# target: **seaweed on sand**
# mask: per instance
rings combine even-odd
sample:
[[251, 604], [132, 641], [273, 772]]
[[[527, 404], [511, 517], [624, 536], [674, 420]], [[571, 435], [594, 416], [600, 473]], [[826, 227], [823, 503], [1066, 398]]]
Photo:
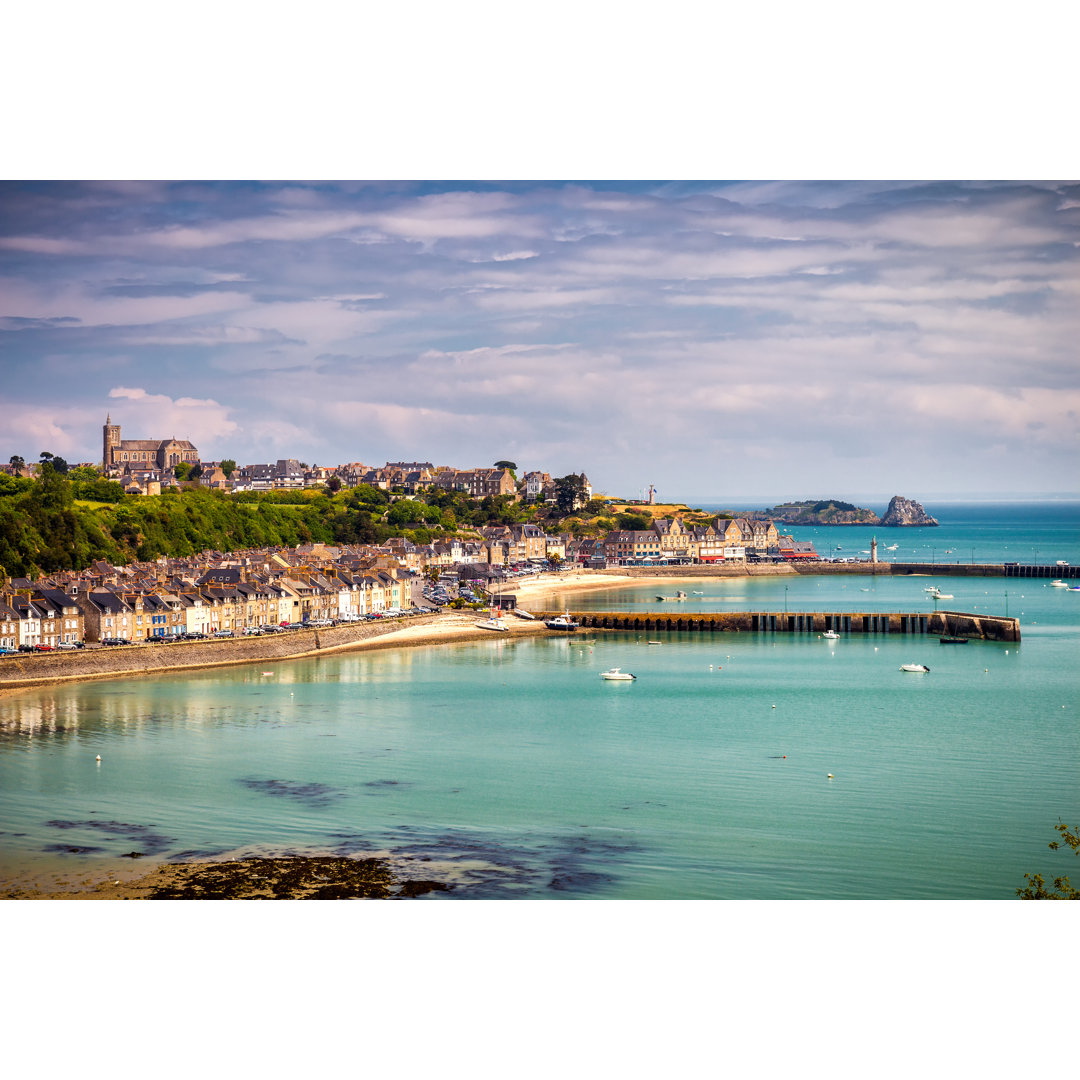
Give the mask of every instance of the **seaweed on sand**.
[[342, 899], [410, 897], [447, 887], [437, 882], [406, 881], [398, 888], [386, 863], [376, 858], [358, 859], [334, 856], [290, 856], [278, 858], [250, 858], [210, 864], [168, 864], [158, 869], [166, 882], [152, 885], [148, 899]]

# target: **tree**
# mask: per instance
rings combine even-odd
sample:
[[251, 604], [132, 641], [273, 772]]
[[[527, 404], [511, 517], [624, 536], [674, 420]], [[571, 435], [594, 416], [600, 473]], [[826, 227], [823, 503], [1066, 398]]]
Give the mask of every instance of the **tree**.
[[203, 471], [201, 463], [196, 462], [191, 468], [187, 478], [192, 481], [197, 480], [203, 475]]
[[192, 468], [191, 463], [185, 462], [178, 462], [174, 469], [174, 474], [177, 480], [184, 481], [188, 479]]
[[517, 466], [514, 462], [507, 460], [501, 460], [494, 463], [494, 468], [501, 469], [508, 469], [516, 482], [517, 480], [516, 472]]
[[231, 478], [232, 473], [237, 468], [235, 460], [231, 459], [223, 459], [220, 463], [220, 467], [227, 479]]
[[341, 480], [337, 476], [333, 476], [328, 479], [327, 485], [328, 489], [333, 493], [340, 491], [342, 484]]
[[580, 506], [585, 505], [585, 479], [584, 474], [571, 474], [554, 479], [556, 493], [556, 503], [561, 512], [571, 513]]
[[17, 470], [22, 470], [25, 466], [25, 461], [23, 457], [19, 455], [12, 455], [9, 460], [10, 465]]
[[[1025, 874], [1025, 879], [1028, 883], [1027, 887], [1015, 890], [1019, 899], [1035, 900], [1080, 899], [1080, 891], [1071, 885], [1068, 876], [1055, 877], [1051, 890], [1047, 889], [1043, 877], [1038, 874]], [[1072, 830], [1059, 820], [1058, 824], [1053, 827], [1060, 833], [1062, 841], [1080, 857], [1080, 827]], [[1048, 847], [1053, 850], [1060, 849], [1060, 841], [1050, 841]]]

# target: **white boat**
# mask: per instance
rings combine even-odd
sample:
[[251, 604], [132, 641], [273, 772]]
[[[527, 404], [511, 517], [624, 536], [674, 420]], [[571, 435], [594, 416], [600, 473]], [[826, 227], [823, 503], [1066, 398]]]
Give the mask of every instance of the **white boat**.
[[505, 621], [498, 614], [496, 616], [474, 624], [477, 628], [494, 631], [508, 632], [509, 628]]
[[526, 610], [514, 608], [512, 613], [517, 617], [528, 620], [535, 620], [536, 616]]
[[837, 632], [830, 630], [825, 630], [821, 636], [825, 639], [832, 640], [837, 640], [841, 637]]
[[666, 595], [657, 595], [656, 598], [659, 601], [676, 601], [685, 600], [687, 597], [687, 592], [677, 589], [675, 594], [670, 596]]
[[903, 672], [922, 673], [928, 673], [930, 670], [927, 665], [910, 663], [908, 664], [901, 665], [899, 670]]
[[1064, 581], [1059, 579], [1051, 582], [1051, 587], [1058, 588], [1067, 588], [1070, 586]]
[[545, 626], [549, 629], [567, 632], [574, 632], [579, 628], [579, 624], [575, 623], [567, 610], [565, 614], [545, 621]]
[[954, 598], [954, 594], [945, 594], [940, 591], [938, 587], [934, 586], [925, 590], [932, 598], [937, 600], [950, 599]]
[[636, 675], [629, 673], [624, 673], [618, 668], [613, 668], [609, 670], [601, 673], [601, 678], [610, 681], [631, 681], [636, 679]]
[[898, 543], [893, 543], [895, 544], [887, 546], [885, 550], [890, 551], [894, 551], [898, 549]]

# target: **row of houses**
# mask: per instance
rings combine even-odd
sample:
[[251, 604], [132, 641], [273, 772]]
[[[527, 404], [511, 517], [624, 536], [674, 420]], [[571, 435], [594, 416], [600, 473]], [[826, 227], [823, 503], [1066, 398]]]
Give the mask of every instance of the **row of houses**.
[[772, 521], [742, 518], [719, 518], [704, 526], [689, 527], [678, 516], [670, 519], [655, 519], [649, 530], [614, 530], [605, 537], [592, 543], [592, 551], [586, 558], [580, 545], [570, 551], [576, 561], [607, 565], [705, 563], [734, 562], [769, 558], [778, 559], [817, 558], [810, 542], [795, 542], [792, 537], [780, 534]]
[[224, 631], [239, 635], [249, 628], [357, 617], [416, 605], [423, 589], [422, 579], [393, 565], [346, 565], [366, 560], [343, 560], [341, 565], [322, 565], [323, 559], [306, 559], [302, 564], [255, 568], [242, 562], [214, 566], [197, 575], [173, 576], [146, 567], [133, 572], [98, 562], [86, 575], [57, 575], [37, 581], [15, 578], [0, 590], [0, 647], [7, 649], [81, 641], [98, 642], [114, 637], [140, 642], [198, 634], [210, 635]]

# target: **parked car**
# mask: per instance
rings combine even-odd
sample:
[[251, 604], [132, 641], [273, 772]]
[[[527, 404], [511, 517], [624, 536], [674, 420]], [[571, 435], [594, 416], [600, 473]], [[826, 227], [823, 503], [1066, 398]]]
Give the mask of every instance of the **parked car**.
[[214, 632], [214, 638], [230, 638], [234, 636], [234, 632], [230, 629], [222, 629]]
[[0, 657], [5, 656], [13, 656], [18, 655], [18, 648], [0, 647]]
[[32, 647], [35, 652], [44, 652], [53, 651], [54, 647], [50, 644], [44, 643], [40, 643], [33, 646]]
[[73, 651], [82, 647], [82, 642], [59, 642], [56, 647], [57, 650], [68, 651]]

